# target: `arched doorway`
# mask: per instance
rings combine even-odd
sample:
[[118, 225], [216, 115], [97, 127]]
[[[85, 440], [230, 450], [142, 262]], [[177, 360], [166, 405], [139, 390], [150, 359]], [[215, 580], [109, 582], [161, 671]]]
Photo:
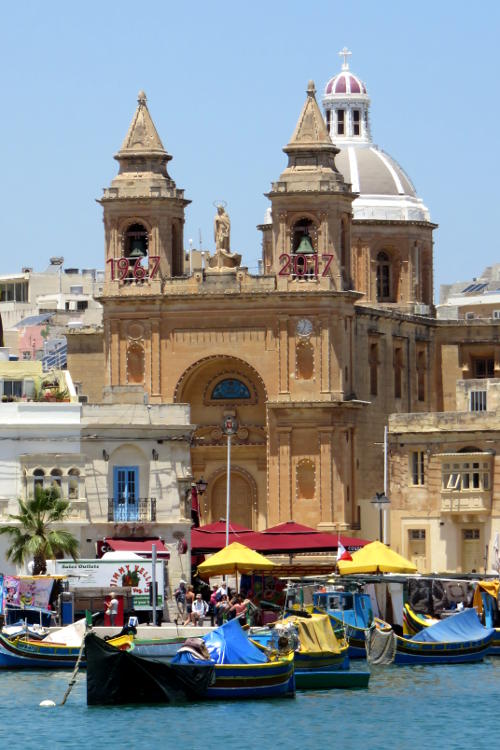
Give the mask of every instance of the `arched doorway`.
[[255, 529], [265, 527], [267, 519], [267, 432], [266, 413], [267, 391], [260, 375], [250, 364], [239, 358], [226, 355], [213, 355], [197, 362], [185, 372], [178, 382], [174, 397], [176, 401], [190, 404], [192, 421], [196, 426], [192, 439], [191, 450], [192, 474], [196, 481], [202, 475], [209, 485], [203, 497], [201, 512], [201, 524], [216, 521], [226, 516], [226, 485], [227, 439], [222, 429], [225, 418], [232, 417], [237, 423], [237, 431], [231, 438], [232, 489], [231, 493], [232, 503], [230, 520]]
[[[230, 513], [230, 522], [252, 528], [254, 521], [255, 510], [257, 502], [255, 483], [249, 474], [240, 469], [236, 468], [231, 471], [231, 489], [230, 498], [231, 502]], [[223, 471], [214, 476], [208, 484], [209, 488], [208, 507], [208, 522], [213, 522], [226, 518], [227, 473]]]

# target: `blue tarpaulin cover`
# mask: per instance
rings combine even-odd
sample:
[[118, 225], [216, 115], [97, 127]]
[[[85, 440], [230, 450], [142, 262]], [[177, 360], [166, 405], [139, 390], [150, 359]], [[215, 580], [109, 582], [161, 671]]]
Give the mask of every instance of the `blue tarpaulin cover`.
[[233, 619], [204, 636], [203, 639], [210, 654], [212, 662], [219, 664], [251, 664], [264, 663], [268, 661], [267, 656], [255, 646], [251, 643], [237, 619]]
[[423, 629], [415, 635], [410, 638], [410, 640], [422, 642], [453, 642], [472, 641], [486, 638], [494, 632], [492, 629], [486, 628], [482, 625], [474, 609], [466, 609], [433, 625]]

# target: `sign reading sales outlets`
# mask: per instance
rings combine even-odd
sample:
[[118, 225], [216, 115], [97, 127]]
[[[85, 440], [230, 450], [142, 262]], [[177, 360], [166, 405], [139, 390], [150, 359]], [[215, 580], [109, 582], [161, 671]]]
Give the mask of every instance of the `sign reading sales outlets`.
[[[54, 574], [68, 576], [70, 584], [73, 588], [83, 589], [90, 588], [103, 588], [107, 589], [127, 587], [131, 589], [134, 609], [150, 609], [149, 598], [149, 585], [152, 580], [152, 561], [142, 560], [121, 561], [96, 559], [88, 560], [81, 559], [76, 562], [72, 560], [57, 560], [52, 563]], [[158, 591], [157, 606], [163, 606], [164, 572], [163, 562], [156, 563], [156, 578]]]

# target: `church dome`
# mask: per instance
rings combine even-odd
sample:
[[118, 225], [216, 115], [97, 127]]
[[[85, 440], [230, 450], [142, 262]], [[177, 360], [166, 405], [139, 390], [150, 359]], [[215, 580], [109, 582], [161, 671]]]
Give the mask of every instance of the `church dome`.
[[364, 82], [350, 70], [347, 59], [351, 54], [345, 47], [339, 54], [344, 58], [341, 72], [329, 80], [324, 90], [323, 103], [327, 128], [332, 141], [341, 151], [336, 157], [336, 165], [347, 183], [351, 183], [353, 192], [360, 194], [353, 202], [353, 219], [405, 221], [430, 221], [429, 211], [419, 197], [410, 179], [398, 162], [373, 143], [370, 128], [370, 102]]
[[325, 95], [346, 94], [367, 94], [366, 85], [356, 76], [350, 72], [342, 72], [329, 80], [325, 88]]

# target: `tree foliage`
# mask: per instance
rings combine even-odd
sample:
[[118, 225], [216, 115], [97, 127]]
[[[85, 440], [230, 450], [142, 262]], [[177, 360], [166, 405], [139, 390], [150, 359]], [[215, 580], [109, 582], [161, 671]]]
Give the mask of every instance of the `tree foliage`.
[[9, 514], [10, 521], [17, 522], [0, 527], [0, 534], [7, 534], [10, 538], [10, 545], [6, 553], [8, 559], [18, 564], [23, 564], [27, 561], [33, 559], [33, 574], [38, 575], [46, 572], [46, 560], [54, 559], [59, 555], [69, 555], [75, 560], [77, 556], [79, 544], [77, 539], [68, 531], [52, 528], [53, 525], [62, 523], [68, 518], [70, 505], [68, 501], [61, 499], [56, 488], [43, 488], [36, 485], [34, 498], [26, 500], [19, 499], [19, 513], [15, 515]]

